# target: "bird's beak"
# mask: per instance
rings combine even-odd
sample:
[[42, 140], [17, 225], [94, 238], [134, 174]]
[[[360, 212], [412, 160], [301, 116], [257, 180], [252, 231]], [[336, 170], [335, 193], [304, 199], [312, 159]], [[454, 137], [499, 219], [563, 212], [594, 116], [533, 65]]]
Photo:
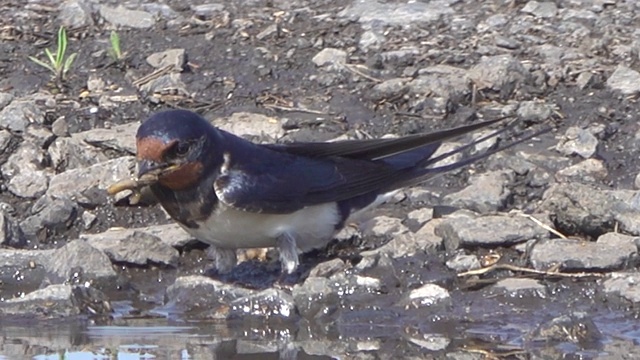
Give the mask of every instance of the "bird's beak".
[[151, 160], [146, 159], [142, 159], [138, 161], [138, 178], [140, 178], [144, 175], [148, 175], [159, 176], [165, 173], [170, 172], [174, 170], [180, 166], [162, 162], [158, 162]]

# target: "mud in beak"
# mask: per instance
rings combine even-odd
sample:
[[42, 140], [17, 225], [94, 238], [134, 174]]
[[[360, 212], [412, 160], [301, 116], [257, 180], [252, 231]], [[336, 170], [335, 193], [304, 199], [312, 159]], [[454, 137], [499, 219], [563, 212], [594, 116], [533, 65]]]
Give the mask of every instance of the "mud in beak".
[[164, 174], [169, 173], [179, 168], [179, 165], [174, 164], [162, 163], [146, 159], [138, 160], [138, 173], [137, 175], [139, 179], [143, 178], [149, 178], [153, 177], [158, 178]]

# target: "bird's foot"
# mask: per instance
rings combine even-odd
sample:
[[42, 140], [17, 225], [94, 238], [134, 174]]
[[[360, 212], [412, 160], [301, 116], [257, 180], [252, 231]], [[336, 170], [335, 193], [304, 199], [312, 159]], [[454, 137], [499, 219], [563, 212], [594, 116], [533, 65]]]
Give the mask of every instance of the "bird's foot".
[[277, 245], [279, 252], [279, 257], [281, 264], [281, 272], [277, 280], [273, 285], [276, 288], [286, 290], [291, 290], [297, 276], [293, 274], [299, 266], [299, 259], [298, 250], [295, 238], [291, 235], [287, 233], [284, 233], [277, 238]]
[[219, 248], [212, 245], [207, 249], [207, 254], [210, 258], [214, 260], [215, 268], [219, 274], [224, 274], [229, 272], [236, 266], [237, 262], [237, 257], [235, 249], [229, 249]]
[[279, 257], [281, 264], [281, 268], [282, 274], [288, 275], [294, 272], [299, 265], [299, 261], [298, 250], [295, 238], [291, 235], [287, 233], [282, 233], [276, 240], [277, 245], [279, 252]]

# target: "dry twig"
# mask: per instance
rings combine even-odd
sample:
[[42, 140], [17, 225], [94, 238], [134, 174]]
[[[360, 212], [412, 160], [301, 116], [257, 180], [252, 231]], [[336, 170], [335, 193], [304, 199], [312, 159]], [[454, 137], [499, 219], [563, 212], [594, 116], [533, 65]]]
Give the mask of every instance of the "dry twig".
[[558, 267], [548, 271], [538, 270], [507, 264], [494, 264], [494, 265], [480, 269], [472, 270], [458, 274], [457, 277], [462, 277], [486, 274], [498, 270], [507, 270], [526, 273], [551, 277], [572, 278], [597, 277], [602, 277], [604, 274], [586, 272], [568, 273], [563, 273], [558, 271]]

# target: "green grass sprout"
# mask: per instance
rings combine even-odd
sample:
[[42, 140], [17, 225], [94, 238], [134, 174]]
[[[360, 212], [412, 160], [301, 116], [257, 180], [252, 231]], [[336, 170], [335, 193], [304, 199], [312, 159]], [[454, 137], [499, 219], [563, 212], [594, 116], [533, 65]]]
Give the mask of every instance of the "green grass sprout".
[[111, 47], [110, 52], [112, 56], [116, 61], [120, 61], [124, 58], [124, 54], [122, 52], [120, 42], [120, 38], [117, 32], [116, 31], [112, 31], [110, 35], [110, 39]]
[[57, 49], [55, 55], [47, 48], [45, 50], [48, 62], [43, 61], [29, 55], [29, 59], [35, 63], [51, 71], [56, 81], [62, 82], [74, 61], [78, 53], [72, 53], [65, 59], [68, 39], [64, 27], [59, 28], [57, 40]]

